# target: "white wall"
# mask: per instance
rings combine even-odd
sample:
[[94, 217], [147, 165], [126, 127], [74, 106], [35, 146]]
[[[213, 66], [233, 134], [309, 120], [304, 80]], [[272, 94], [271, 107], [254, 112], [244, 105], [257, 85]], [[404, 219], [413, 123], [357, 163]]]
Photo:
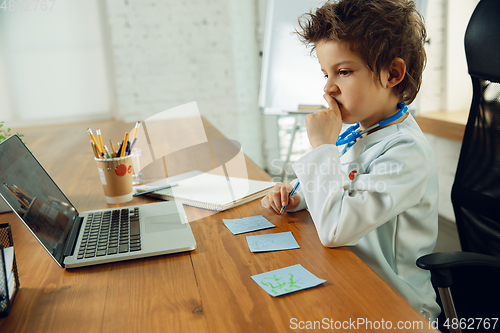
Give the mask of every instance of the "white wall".
[[34, 12], [34, 4], [29, 13], [21, 9], [0, 11], [0, 58], [2, 62], [0, 69], [0, 83], [2, 102], [0, 102], [0, 117], [11, 126], [23, 126], [72, 121], [83, 119], [111, 118], [112, 102], [99, 16], [98, 0], [85, 1], [79, 0], [67, 0], [49, 3], [49, 7], [53, 5], [52, 10], [41, 11], [41, 6]]
[[124, 120], [133, 121], [146, 118], [169, 108], [193, 101], [197, 102], [201, 115], [205, 117], [227, 137], [240, 142], [245, 153], [259, 165], [263, 164], [261, 144], [261, 117], [257, 105], [259, 70], [259, 52], [257, 43], [256, 18], [259, 3], [254, 0], [209, 0], [205, 1], [171, 0], [130, 1], [124, 0], [106, 0], [106, 6], [114, 65], [116, 93], [119, 111]]
[[427, 41], [425, 45], [427, 59], [427, 63], [423, 75], [421, 89], [416, 99], [417, 109], [418, 113], [422, 113], [436, 111], [442, 111], [446, 109], [444, 96], [446, 92], [445, 88], [446, 76], [446, 49], [447, 27], [447, 0], [431, 0], [427, 2], [426, 11], [421, 13], [425, 18], [425, 22], [427, 33]]
[[263, 9], [261, 5], [266, 0], [217, 0], [196, 1], [180, 0], [149, 0], [145, 1], [119, 0], [60, 0], [53, 2], [52, 11], [0, 11], [0, 120], [5, 120], [12, 127], [107, 118], [131, 121], [141, 120], [169, 108], [197, 100], [202, 115], [210, 121], [226, 136], [242, 143], [244, 152], [258, 164], [263, 166], [261, 123], [262, 119], [257, 107], [260, 66], [258, 20]]
[[[4, 37], [0, 30], [0, 121], [7, 121], [12, 119], [12, 114], [11, 97], [10, 99], [11, 94], [10, 87], [8, 83], [7, 76], [7, 70], [5, 54]], [[1, 26], [1, 20], [0, 23]]]
[[469, 109], [472, 97], [472, 84], [468, 74], [464, 46], [464, 39], [466, 28], [472, 13], [479, 0], [428, 0], [427, 5], [427, 10], [424, 14], [429, 40], [426, 49], [428, 60], [427, 66], [424, 72], [421, 91], [418, 97], [418, 112], [444, 111], [463, 111]]
[[446, 99], [445, 103], [446, 111], [458, 111], [469, 110], [472, 98], [472, 85], [470, 77], [468, 73], [464, 47], [464, 38], [467, 25], [474, 10], [479, 0], [448, 0], [447, 46], [446, 61], [447, 70], [446, 73], [446, 92], [444, 96]]

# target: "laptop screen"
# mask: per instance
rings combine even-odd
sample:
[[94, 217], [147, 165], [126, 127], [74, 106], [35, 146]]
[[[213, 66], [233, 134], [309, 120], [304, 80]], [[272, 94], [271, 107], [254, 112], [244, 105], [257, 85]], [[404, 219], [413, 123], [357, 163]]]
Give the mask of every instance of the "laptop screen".
[[23, 143], [17, 136], [12, 136], [0, 144], [0, 194], [18, 216], [57, 262], [62, 263], [64, 259], [63, 254], [66, 239], [77, 216], [77, 211]]

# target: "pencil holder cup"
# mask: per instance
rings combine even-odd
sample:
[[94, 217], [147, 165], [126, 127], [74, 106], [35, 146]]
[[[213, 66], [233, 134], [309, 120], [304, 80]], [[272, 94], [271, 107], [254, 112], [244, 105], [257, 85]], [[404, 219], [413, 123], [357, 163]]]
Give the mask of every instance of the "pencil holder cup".
[[101, 182], [102, 183], [107, 203], [114, 204], [122, 203], [131, 201], [133, 198], [132, 175], [133, 169], [131, 156], [121, 157], [123, 158], [101, 159], [95, 158]]

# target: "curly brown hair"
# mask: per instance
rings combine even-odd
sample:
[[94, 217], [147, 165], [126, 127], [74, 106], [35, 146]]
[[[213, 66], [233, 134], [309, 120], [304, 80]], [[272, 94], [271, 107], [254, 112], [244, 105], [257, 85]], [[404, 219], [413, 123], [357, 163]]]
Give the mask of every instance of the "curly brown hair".
[[372, 72], [380, 78], [380, 70], [387, 69], [395, 58], [402, 58], [406, 64], [406, 74], [402, 82], [395, 86], [395, 92], [405, 102], [409, 104], [414, 100], [420, 88], [423, 72], [426, 62], [426, 56], [424, 45], [427, 36], [423, 18], [416, 9], [414, 1], [408, 0], [341, 0], [334, 2], [326, 2], [314, 12], [307, 13], [298, 18], [301, 31], [295, 30], [299, 37], [308, 47], [313, 43], [311, 53], [314, 52], [316, 43], [323, 40], [329, 40], [346, 42], [350, 49], [360, 55]]

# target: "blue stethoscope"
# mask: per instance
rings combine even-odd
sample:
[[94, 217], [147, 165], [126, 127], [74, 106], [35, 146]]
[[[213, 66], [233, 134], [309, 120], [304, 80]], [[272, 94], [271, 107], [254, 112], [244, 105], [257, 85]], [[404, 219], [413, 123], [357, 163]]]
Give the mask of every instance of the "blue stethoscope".
[[360, 124], [358, 123], [350, 127], [343, 133], [339, 136], [336, 142], [336, 146], [341, 146], [356, 140], [364, 134], [376, 128], [385, 126], [395, 121], [400, 118], [408, 111], [408, 107], [403, 101], [397, 104], [399, 111], [395, 114], [362, 131], [359, 128]]

